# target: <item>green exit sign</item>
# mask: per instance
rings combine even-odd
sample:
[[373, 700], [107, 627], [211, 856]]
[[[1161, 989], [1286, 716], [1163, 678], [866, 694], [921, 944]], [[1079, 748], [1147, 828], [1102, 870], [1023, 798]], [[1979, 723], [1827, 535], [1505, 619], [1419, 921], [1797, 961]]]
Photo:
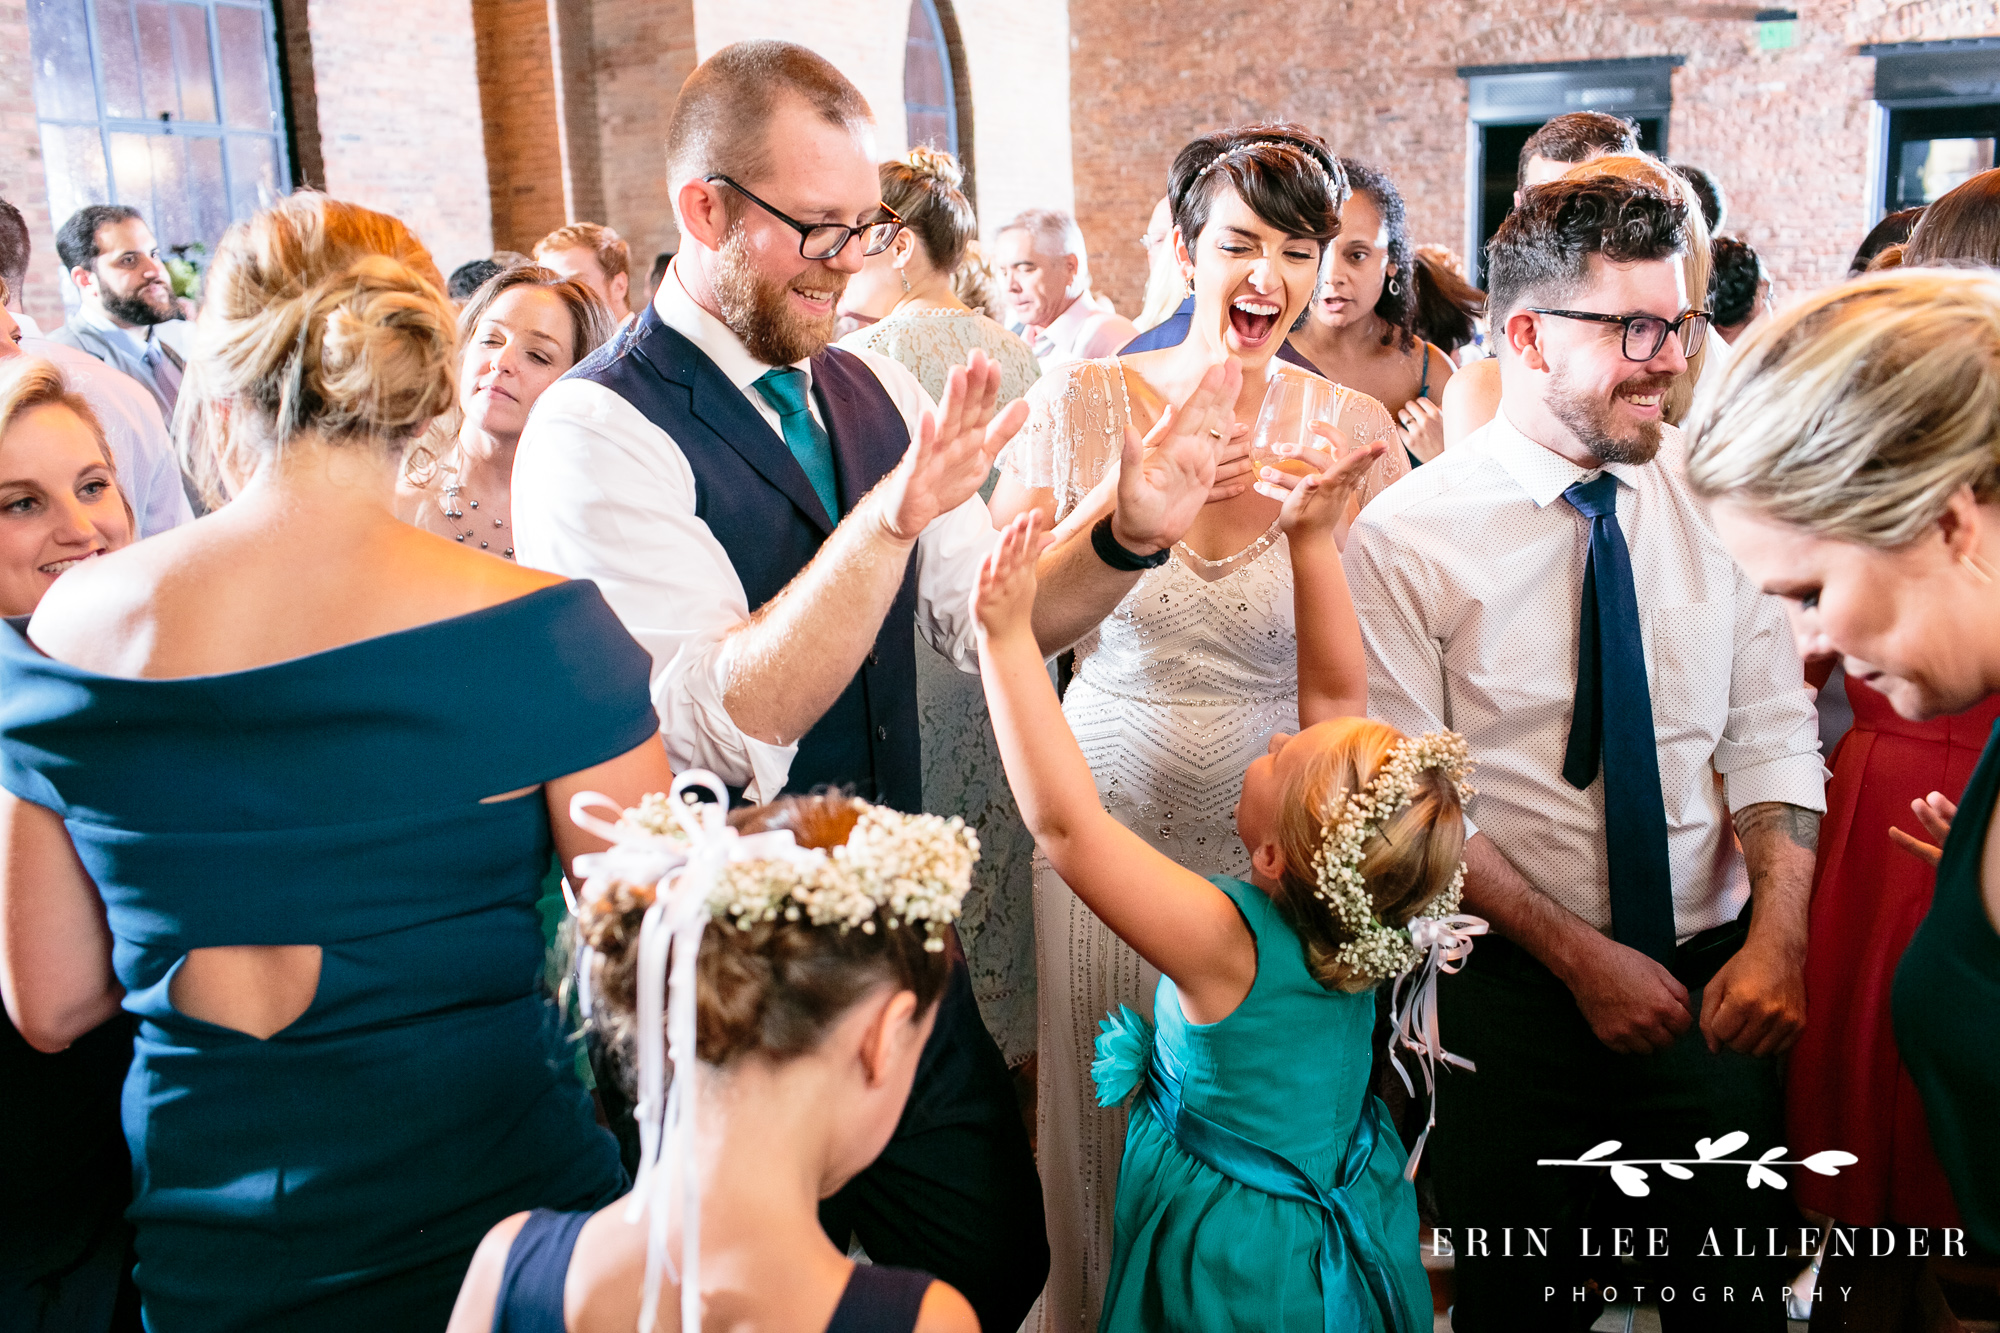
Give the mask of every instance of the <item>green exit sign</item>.
[[1759, 49], [1769, 51], [1790, 49], [1796, 44], [1797, 11], [1785, 10], [1764, 10], [1756, 15]]

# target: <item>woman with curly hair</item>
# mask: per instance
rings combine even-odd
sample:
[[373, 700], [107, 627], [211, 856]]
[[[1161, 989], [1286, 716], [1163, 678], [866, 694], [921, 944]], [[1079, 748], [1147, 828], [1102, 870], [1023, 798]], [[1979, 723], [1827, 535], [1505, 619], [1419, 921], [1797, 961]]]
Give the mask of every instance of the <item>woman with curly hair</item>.
[[1436, 457], [1444, 443], [1439, 405], [1454, 367], [1448, 352], [1416, 336], [1421, 272], [1414, 259], [1403, 198], [1386, 174], [1353, 158], [1339, 159], [1354, 192], [1342, 210], [1340, 235], [1328, 249], [1321, 282], [1304, 323], [1289, 340], [1327, 378], [1379, 400], [1397, 419], [1413, 467]]

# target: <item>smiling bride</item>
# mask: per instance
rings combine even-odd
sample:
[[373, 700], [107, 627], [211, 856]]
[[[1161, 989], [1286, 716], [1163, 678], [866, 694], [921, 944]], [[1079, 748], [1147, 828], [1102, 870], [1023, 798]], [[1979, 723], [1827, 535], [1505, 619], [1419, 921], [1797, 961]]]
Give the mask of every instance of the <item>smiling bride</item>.
[[[1197, 874], [1242, 875], [1248, 868], [1233, 818], [1243, 771], [1277, 732], [1296, 729], [1298, 692], [1291, 570], [1276, 500], [1256, 491], [1246, 463], [1220, 467], [1210, 502], [1185, 537], [1076, 648], [1077, 667], [1063, 707], [1110, 813]], [[1177, 258], [1192, 278], [1196, 302], [1187, 339], [1177, 347], [1057, 367], [1030, 390], [1028, 424], [999, 461], [1002, 475], [990, 506], [998, 525], [1031, 506], [1072, 528], [1110, 506], [1106, 485], [1128, 431], [1147, 436], [1215, 363], [1229, 358], [1242, 366], [1234, 420], [1254, 423], [1267, 391], [1280, 380], [1325, 383], [1274, 355], [1312, 298], [1325, 248], [1338, 231], [1348, 184], [1325, 143], [1297, 126], [1271, 125], [1212, 132], [1185, 146], [1171, 168], [1169, 187]], [[1122, 1003], [1149, 1016], [1158, 974], [1104, 927], [1039, 857], [1035, 889], [1039, 999], [1038, 1148], [1053, 1260], [1042, 1307], [1044, 1330], [1094, 1330], [1111, 1255], [1112, 1206], [1125, 1130], [1124, 1111], [1096, 1106], [1090, 1075], [1098, 1021]], [[1337, 426], [1352, 445], [1392, 439], [1388, 412], [1372, 398], [1336, 387]], [[1409, 469], [1400, 450], [1389, 450], [1355, 496], [1356, 509]], [[1226, 430], [1216, 440], [1224, 456], [1240, 452]]]

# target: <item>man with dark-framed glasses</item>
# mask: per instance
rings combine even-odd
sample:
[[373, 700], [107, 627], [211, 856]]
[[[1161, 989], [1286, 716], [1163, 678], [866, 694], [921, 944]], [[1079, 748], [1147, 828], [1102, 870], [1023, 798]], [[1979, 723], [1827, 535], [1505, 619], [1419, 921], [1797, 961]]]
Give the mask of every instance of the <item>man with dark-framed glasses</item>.
[[[1502, 387], [1494, 421], [1378, 498], [1357, 520], [1344, 554], [1369, 658], [1370, 712], [1413, 735], [1447, 726], [1464, 735], [1478, 764], [1463, 902], [1493, 928], [1437, 996], [1443, 1045], [1477, 1067], [1441, 1078], [1431, 1156], [1441, 1213], [1457, 1247], [1454, 1327], [1464, 1333], [1589, 1329], [1600, 1311], [1602, 1284], [1678, 1292], [1659, 1306], [1666, 1329], [1783, 1331], [1786, 1259], [1703, 1242], [1786, 1224], [1790, 1210], [1730, 1168], [1652, 1172], [1643, 1197], [1622, 1198], [1598, 1166], [1563, 1166], [1582, 1157], [1692, 1159], [1697, 1140], [1744, 1130], [1755, 1156], [1784, 1143], [1777, 1060], [1802, 1027], [1806, 912], [1824, 791], [1814, 715], [1782, 605], [1747, 582], [1681, 478], [1681, 432], [1661, 419], [1665, 394], [1708, 332], [1700, 293], [1685, 288], [1686, 207], [1646, 186], [1601, 175], [1529, 188], [1489, 249], [1489, 301]], [[1610, 1225], [1633, 1228], [1638, 1271], [1604, 1268]]]
[[[683, 86], [666, 133], [669, 180], [682, 242], [651, 303], [624, 332], [543, 394], [521, 442], [514, 479], [516, 547], [521, 562], [593, 581], [653, 659], [652, 693], [674, 769], [708, 768], [750, 802], [832, 786], [908, 811], [921, 808], [915, 636], [971, 672], [978, 666], [969, 595], [996, 534], [979, 494], [997, 452], [1025, 420], [1025, 402], [995, 413], [999, 367], [976, 351], [934, 405], [910, 372], [888, 358], [832, 347], [837, 299], [864, 257], [887, 248], [902, 222], [880, 202], [871, 112], [854, 86], [818, 54], [782, 41], [731, 45], [701, 64]], [[876, 1262], [926, 1270], [959, 1289], [988, 1329], [1015, 1329], [1041, 1288], [1049, 1262], [1039, 1183], [1005, 1065], [980, 1021], [963, 961], [955, 962], [901, 1122], [881, 1158], [822, 1205], [822, 1221], [843, 1250], [856, 1238]], [[1183, 533], [1208, 497], [1219, 431], [1209, 427], [1227, 375], [1219, 366], [1145, 456], [1122, 470], [1110, 525], [1053, 546], [1043, 558], [1035, 627], [1048, 652], [1059, 652], [1101, 620]]]

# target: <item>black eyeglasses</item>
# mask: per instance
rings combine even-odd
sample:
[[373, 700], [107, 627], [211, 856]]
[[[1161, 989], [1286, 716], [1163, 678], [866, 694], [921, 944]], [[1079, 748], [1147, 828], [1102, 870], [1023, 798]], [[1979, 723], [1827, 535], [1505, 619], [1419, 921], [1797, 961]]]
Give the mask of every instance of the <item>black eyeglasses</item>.
[[721, 183], [729, 187], [800, 234], [800, 256], [813, 260], [828, 260], [839, 254], [854, 236], [862, 237], [863, 255], [872, 257], [886, 250], [904, 225], [903, 220], [885, 204], [877, 204], [887, 218], [852, 226], [831, 223], [809, 224], [796, 220], [764, 201], [724, 174], [713, 173], [703, 178], [704, 183]]
[[1710, 323], [1711, 311], [1692, 310], [1671, 321], [1648, 315], [1619, 316], [1600, 313], [1538, 308], [1530, 308], [1531, 312], [1582, 321], [1622, 326], [1622, 353], [1626, 359], [1636, 362], [1650, 361], [1660, 353], [1668, 336], [1679, 333], [1683, 356], [1692, 357], [1702, 348]]

